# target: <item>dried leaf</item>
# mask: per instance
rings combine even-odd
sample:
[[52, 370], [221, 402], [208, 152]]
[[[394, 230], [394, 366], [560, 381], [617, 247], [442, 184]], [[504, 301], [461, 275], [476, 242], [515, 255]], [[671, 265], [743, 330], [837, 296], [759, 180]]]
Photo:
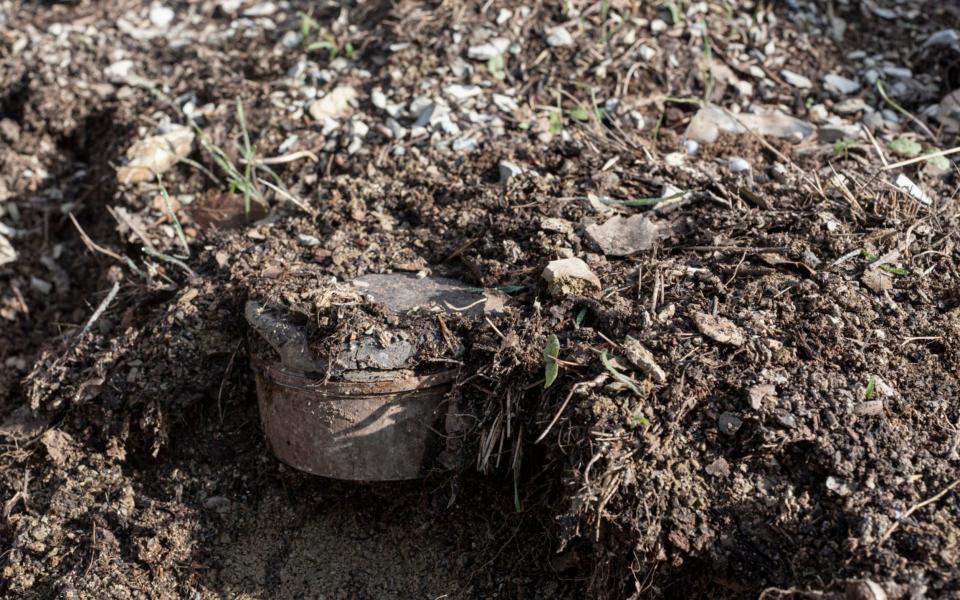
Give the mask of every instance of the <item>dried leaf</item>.
[[694, 320], [698, 330], [704, 335], [719, 343], [740, 346], [744, 344], [745, 339], [739, 327], [731, 321], [722, 317], [716, 317], [712, 315], [704, 313], [694, 313]]

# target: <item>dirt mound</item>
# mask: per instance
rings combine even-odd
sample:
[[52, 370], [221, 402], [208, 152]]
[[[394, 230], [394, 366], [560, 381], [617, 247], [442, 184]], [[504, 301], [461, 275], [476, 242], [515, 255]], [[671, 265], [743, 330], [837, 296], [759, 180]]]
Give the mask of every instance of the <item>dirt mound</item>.
[[[864, 2], [763, 4], [673, 3], [639, 8], [619, 1], [530, 7], [510, 3], [313, 3], [212, 1], [197, 3], [31, 5], [0, 1], [0, 87], [0, 407], [1, 593], [11, 597], [679, 597], [948, 597], [960, 588], [960, 472], [960, 286], [956, 165], [946, 156], [892, 164], [957, 142], [958, 13], [952, 5]], [[395, 484], [349, 484], [310, 477], [277, 463], [262, 442], [250, 355], [273, 352], [246, 325], [243, 306], [251, 299], [292, 313], [324, 361], [347, 340], [376, 331], [391, 316], [347, 286], [358, 276], [390, 272], [453, 279], [496, 296], [503, 309], [482, 314], [455, 307], [425, 357], [457, 368], [442, 458], [426, 480]], [[117, 175], [131, 148], [158, 161], [161, 178], [133, 183]]]

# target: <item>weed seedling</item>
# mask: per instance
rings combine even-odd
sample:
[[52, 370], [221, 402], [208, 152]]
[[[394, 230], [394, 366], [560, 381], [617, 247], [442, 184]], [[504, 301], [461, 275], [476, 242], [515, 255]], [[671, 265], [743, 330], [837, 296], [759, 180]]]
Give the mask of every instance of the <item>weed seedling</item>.
[[560, 347], [559, 339], [554, 333], [547, 337], [547, 342], [543, 353], [544, 369], [545, 376], [544, 389], [549, 388], [555, 381], [558, 375], [559, 369], [558, 358]]
[[616, 369], [616, 368], [611, 361], [606, 350], [603, 350], [599, 355], [602, 364], [615, 380], [623, 384], [638, 396], [642, 395], [639, 389], [633, 380]]
[[845, 160], [849, 158], [849, 149], [855, 144], [855, 140], [849, 139], [846, 139], [835, 142], [833, 146], [833, 151], [836, 156], [842, 156]]

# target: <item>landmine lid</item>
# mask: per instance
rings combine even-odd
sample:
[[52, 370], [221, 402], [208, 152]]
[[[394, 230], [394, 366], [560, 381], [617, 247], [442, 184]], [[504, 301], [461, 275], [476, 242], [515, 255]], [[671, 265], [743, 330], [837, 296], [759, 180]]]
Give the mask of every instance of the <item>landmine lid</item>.
[[252, 328], [279, 354], [282, 367], [299, 373], [351, 381], [383, 381], [410, 376], [421, 361], [420, 353], [424, 348], [447, 347], [452, 359], [463, 353], [462, 343], [442, 330], [436, 314], [460, 315], [475, 318], [502, 313], [504, 309], [504, 296], [498, 292], [469, 286], [452, 279], [440, 277], [421, 277], [399, 274], [375, 274], [359, 277], [348, 285], [348, 289], [385, 308], [388, 314], [397, 317], [384, 320], [383, 326], [354, 335], [325, 361], [317, 357], [310, 349], [305, 328], [282, 309], [252, 301], [245, 306], [245, 317]]

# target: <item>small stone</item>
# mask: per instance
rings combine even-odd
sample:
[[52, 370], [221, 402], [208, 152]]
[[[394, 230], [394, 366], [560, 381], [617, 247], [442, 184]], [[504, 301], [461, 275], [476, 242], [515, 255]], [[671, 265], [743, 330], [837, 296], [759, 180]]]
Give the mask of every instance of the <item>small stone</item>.
[[600, 281], [583, 260], [574, 257], [552, 261], [547, 265], [542, 274], [543, 279], [548, 283], [548, 292], [553, 296], [587, 295], [591, 292], [599, 291], [601, 287]]
[[705, 472], [710, 475], [715, 477], [722, 478], [728, 477], [730, 473], [730, 468], [728, 462], [723, 457], [719, 457], [706, 467], [705, 468]]
[[484, 44], [469, 47], [467, 51], [468, 58], [478, 61], [488, 61], [493, 58], [502, 55], [510, 47], [510, 40], [505, 38], [495, 38]]
[[912, 79], [912, 73], [911, 69], [903, 67], [889, 66], [885, 66], [881, 68], [885, 74], [895, 78], [902, 79]]
[[629, 256], [641, 251], [650, 249], [657, 240], [659, 231], [657, 225], [641, 214], [636, 214], [626, 218], [617, 215], [609, 219], [601, 225], [593, 224], [586, 228], [587, 237], [605, 254], [611, 256]]
[[932, 34], [923, 42], [923, 47], [938, 46], [947, 46], [955, 44], [960, 41], [960, 33], [955, 29], [943, 29]]
[[501, 8], [498, 12], [496, 19], [496, 23], [499, 25], [502, 25], [511, 19], [513, 15], [513, 11], [507, 8]]
[[[884, 588], [875, 582], [869, 579], [859, 580], [848, 583], [846, 587], [845, 600], [888, 600], [888, 596]], [[924, 596], [921, 592], [920, 597]]]
[[34, 276], [30, 276], [30, 288], [40, 294], [47, 295], [51, 293], [53, 288], [53, 284], [41, 278]]
[[289, 30], [281, 37], [281, 45], [288, 49], [295, 49], [300, 47], [303, 41], [302, 35], [298, 31]]
[[297, 235], [297, 240], [300, 245], [306, 247], [315, 247], [321, 244], [320, 240], [316, 237], [311, 235], [301, 233]]
[[659, 18], [653, 19], [650, 23], [650, 29], [652, 34], [656, 35], [663, 32], [667, 30], [669, 26], [668, 26], [666, 22]]
[[568, 220], [558, 218], [543, 218], [540, 223], [540, 230], [563, 234], [568, 234], [573, 233], [573, 227]]
[[775, 386], [771, 384], [757, 384], [748, 389], [748, 398], [750, 406], [754, 410], [761, 410], [765, 400], [775, 400], [777, 396]]
[[865, 110], [866, 104], [864, 100], [860, 98], [851, 98], [835, 104], [833, 108], [833, 112], [840, 115], [853, 115]]
[[869, 400], [858, 403], [854, 408], [854, 413], [858, 416], [878, 416], [884, 414], [884, 404], [882, 400]]
[[826, 144], [830, 144], [845, 140], [855, 140], [859, 138], [860, 134], [860, 129], [857, 125], [848, 124], [844, 125], [831, 125], [818, 128], [818, 142]]
[[728, 168], [732, 173], [736, 174], [743, 173], [751, 171], [751, 166], [749, 162], [742, 158], [736, 157], [728, 160]]
[[796, 418], [793, 414], [788, 412], [784, 410], [778, 410], [776, 413], [776, 418], [779, 423], [784, 427], [789, 429], [793, 429], [797, 427]]
[[309, 114], [317, 121], [323, 121], [326, 119], [337, 119], [349, 113], [351, 109], [350, 102], [354, 100], [357, 96], [356, 90], [352, 87], [348, 86], [338, 86], [321, 98], [313, 102], [308, 109]]
[[641, 45], [637, 50], [638, 53], [643, 61], [648, 62], [652, 60], [656, 55], [656, 50], [649, 46], [645, 45]]
[[637, 340], [629, 336], [624, 339], [623, 347], [626, 357], [635, 367], [648, 376], [657, 384], [662, 384], [666, 382], [667, 378], [666, 374], [663, 370], [656, 362], [653, 354]]
[[391, 117], [386, 119], [385, 125], [395, 139], [402, 139], [406, 136], [408, 132], [406, 128], [401, 125], [396, 119]]
[[168, 7], [158, 4], [153, 4], [149, 11], [149, 19], [153, 25], [161, 29], [166, 28], [169, 26], [175, 17], [175, 12]]
[[256, 4], [247, 9], [243, 13], [244, 16], [253, 18], [260, 17], [267, 17], [273, 15], [277, 10], [277, 6], [272, 2], [265, 2]]
[[377, 108], [384, 111], [387, 107], [388, 101], [387, 97], [383, 91], [379, 88], [375, 88], [371, 93], [371, 103]]
[[108, 81], [115, 83], [126, 83], [133, 74], [135, 65], [133, 61], [128, 59], [124, 59], [113, 63], [104, 69], [104, 74]]
[[573, 45], [574, 40], [569, 32], [566, 28], [560, 26], [549, 31], [546, 40], [547, 44], [552, 47], [567, 47]]
[[476, 85], [469, 85], [453, 84], [444, 88], [444, 92], [454, 100], [460, 102], [478, 96], [482, 94], [482, 89]]
[[885, 272], [879, 269], [868, 268], [861, 277], [861, 283], [869, 289], [878, 294], [881, 294], [893, 289], [893, 278]]
[[824, 122], [829, 118], [829, 114], [826, 108], [823, 104], [816, 104], [811, 106], [808, 112], [809, 119], [816, 123], [820, 123]]
[[501, 183], [505, 183], [513, 177], [519, 176], [524, 171], [521, 167], [510, 161], [506, 160], [501, 160], [498, 165], [499, 175]]
[[858, 81], [834, 74], [828, 74], [823, 77], [825, 88], [843, 95], [848, 95], [854, 93], [860, 89], [860, 84]]
[[73, 442], [72, 436], [58, 429], [49, 429], [41, 436], [40, 440], [46, 450], [48, 455], [55, 464], [61, 465], [65, 462]]
[[212, 510], [222, 514], [228, 512], [230, 507], [230, 500], [223, 496], [212, 496], [203, 501], [204, 508]]
[[479, 146], [478, 140], [472, 137], [467, 137], [465, 138], [458, 138], [451, 143], [451, 149], [456, 152], [462, 152], [476, 150]]
[[0, 266], [2, 266], [14, 262], [17, 258], [17, 254], [11, 243], [9, 241], [4, 235], [0, 234]]
[[519, 105], [514, 98], [501, 94], [493, 94], [492, 99], [495, 106], [504, 113], [511, 114], [519, 110]]
[[800, 74], [794, 72], [787, 69], [783, 69], [779, 73], [787, 83], [796, 88], [801, 89], [810, 89], [813, 85], [810, 79]]
[[717, 140], [721, 132], [740, 134], [750, 131], [758, 135], [783, 138], [799, 141], [813, 133], [813, 127], [803, 121], [779, 112], [748, 113], [732, 114], [714, 105], [705, 105], [692, 118], [686, 130], [686, 138], [695, 140], [703, 144], [710, 144]]
[[719, 343], [740, 346], [745, 343], [745, 337], [739, 328], [733, 322], [726, 318], [698, 312], [694, 314], [694, 321], [696, 326], [700, 333], [710, 338]]
[[726, 435], [735, 435], [742, 425], [742, 420], [735, 414], [729, 412], [725, 412], [720, 414], [717, 421], [720, 432]]

